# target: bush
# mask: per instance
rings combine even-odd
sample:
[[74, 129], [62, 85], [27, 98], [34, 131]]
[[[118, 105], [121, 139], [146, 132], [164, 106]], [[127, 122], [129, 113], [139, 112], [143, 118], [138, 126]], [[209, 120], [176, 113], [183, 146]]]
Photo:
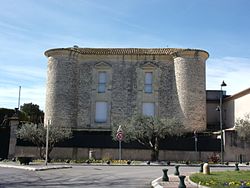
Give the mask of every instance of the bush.
[[220, 160], [220, 156], [214, 152], [208, 159], [210, 163], [211, 162], [214, 163], [218, 163]]
[[18, 157], [17, 160], [21, 163], [19, 164], [29, 165], [30, 162], [32, 162], [32, 158], [30, 157]]

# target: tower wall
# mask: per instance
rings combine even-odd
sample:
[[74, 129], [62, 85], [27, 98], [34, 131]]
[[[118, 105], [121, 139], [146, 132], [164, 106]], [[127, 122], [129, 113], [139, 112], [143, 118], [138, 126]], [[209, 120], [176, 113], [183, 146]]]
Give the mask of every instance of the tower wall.
[[205, 82], [206, 84], [205, 75], [205, 62], [208, 57], [208, 54], [202, 51], [194, 50], [188, 50], [176, 53], [174, 58], [175, 74], [176, 86], [177, 90], [177, 94], [179, 101], [179, 112], [178, 116], [182, 121], [185, 127], [189, 131], [201, 131], [206, 129], [206, 89]]
[[45, 124], [49, 121], [54, 124], [64, 127], [73, 127], [76, 125], [75, 120], [76, 122], [77, 102], [77, 84], [78, 78], [77, 80], [78, 75], [77, 64], [77, 54], [73, 52], [60, 50], [61, 51], [52, 51], [47, 55], [49, 56], [48, 63], [47, 77], [46, 94], [45, 120]]

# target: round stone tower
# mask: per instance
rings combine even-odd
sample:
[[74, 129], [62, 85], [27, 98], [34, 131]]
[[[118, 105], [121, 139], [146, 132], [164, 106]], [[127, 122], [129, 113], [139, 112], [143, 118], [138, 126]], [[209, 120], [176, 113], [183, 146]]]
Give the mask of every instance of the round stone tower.
[[61, 49], [52, 49], [54, 50], [49, 50], [44, 53], [48, 58], [47, 80], [46, 93], [45, 118], [45, 125], [49, 122], [53, 124], [58, 125], [64, 127], [72, 127], [76, 126], [76, 122], [77, 100], [77, 53], [69, 50]]
[[187, 50], [180, 51], [173, 54], [174, 56], [175, 79], [176, 81], [177, 95], [179, 103], [178, 108], [178, 116], [182, 121], [185, 127], [189, 131], [201, 131], [206, 129], [206, 97], [205, 62], [208, 57], [208, 53], [204, 51], [200, 50], [195, 50], [185, 49]]

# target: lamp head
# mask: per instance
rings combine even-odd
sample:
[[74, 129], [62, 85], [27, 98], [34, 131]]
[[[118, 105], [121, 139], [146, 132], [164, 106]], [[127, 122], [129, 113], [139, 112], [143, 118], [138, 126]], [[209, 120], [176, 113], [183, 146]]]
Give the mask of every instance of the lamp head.
[[224, 79], [221, 85], [221, 87], [227, 86], [227, 85], [224, 81]]
[[217, 106], [216, 109], [216, 111], [220, 111], [220, 106]]

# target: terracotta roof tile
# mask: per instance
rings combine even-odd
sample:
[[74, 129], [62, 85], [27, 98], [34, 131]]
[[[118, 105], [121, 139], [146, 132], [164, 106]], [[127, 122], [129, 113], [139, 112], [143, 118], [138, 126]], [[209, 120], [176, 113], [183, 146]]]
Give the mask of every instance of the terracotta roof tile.
[[202, 51], [207, 53], [206, 51], [197, 49], [193, 49], [173, 48], [85, 48], [74, 47], [70, 48], [63, 48], [51, 49], [46, 51], [45, 54], [46, 55], [48, 56], [48, 52], [52, 51], [61, 50], [66, 50], [78, 52], [82, 54], [87, 54], [106, 55], [170, 55], [174, 53], [184, 51], [195, 50]]

